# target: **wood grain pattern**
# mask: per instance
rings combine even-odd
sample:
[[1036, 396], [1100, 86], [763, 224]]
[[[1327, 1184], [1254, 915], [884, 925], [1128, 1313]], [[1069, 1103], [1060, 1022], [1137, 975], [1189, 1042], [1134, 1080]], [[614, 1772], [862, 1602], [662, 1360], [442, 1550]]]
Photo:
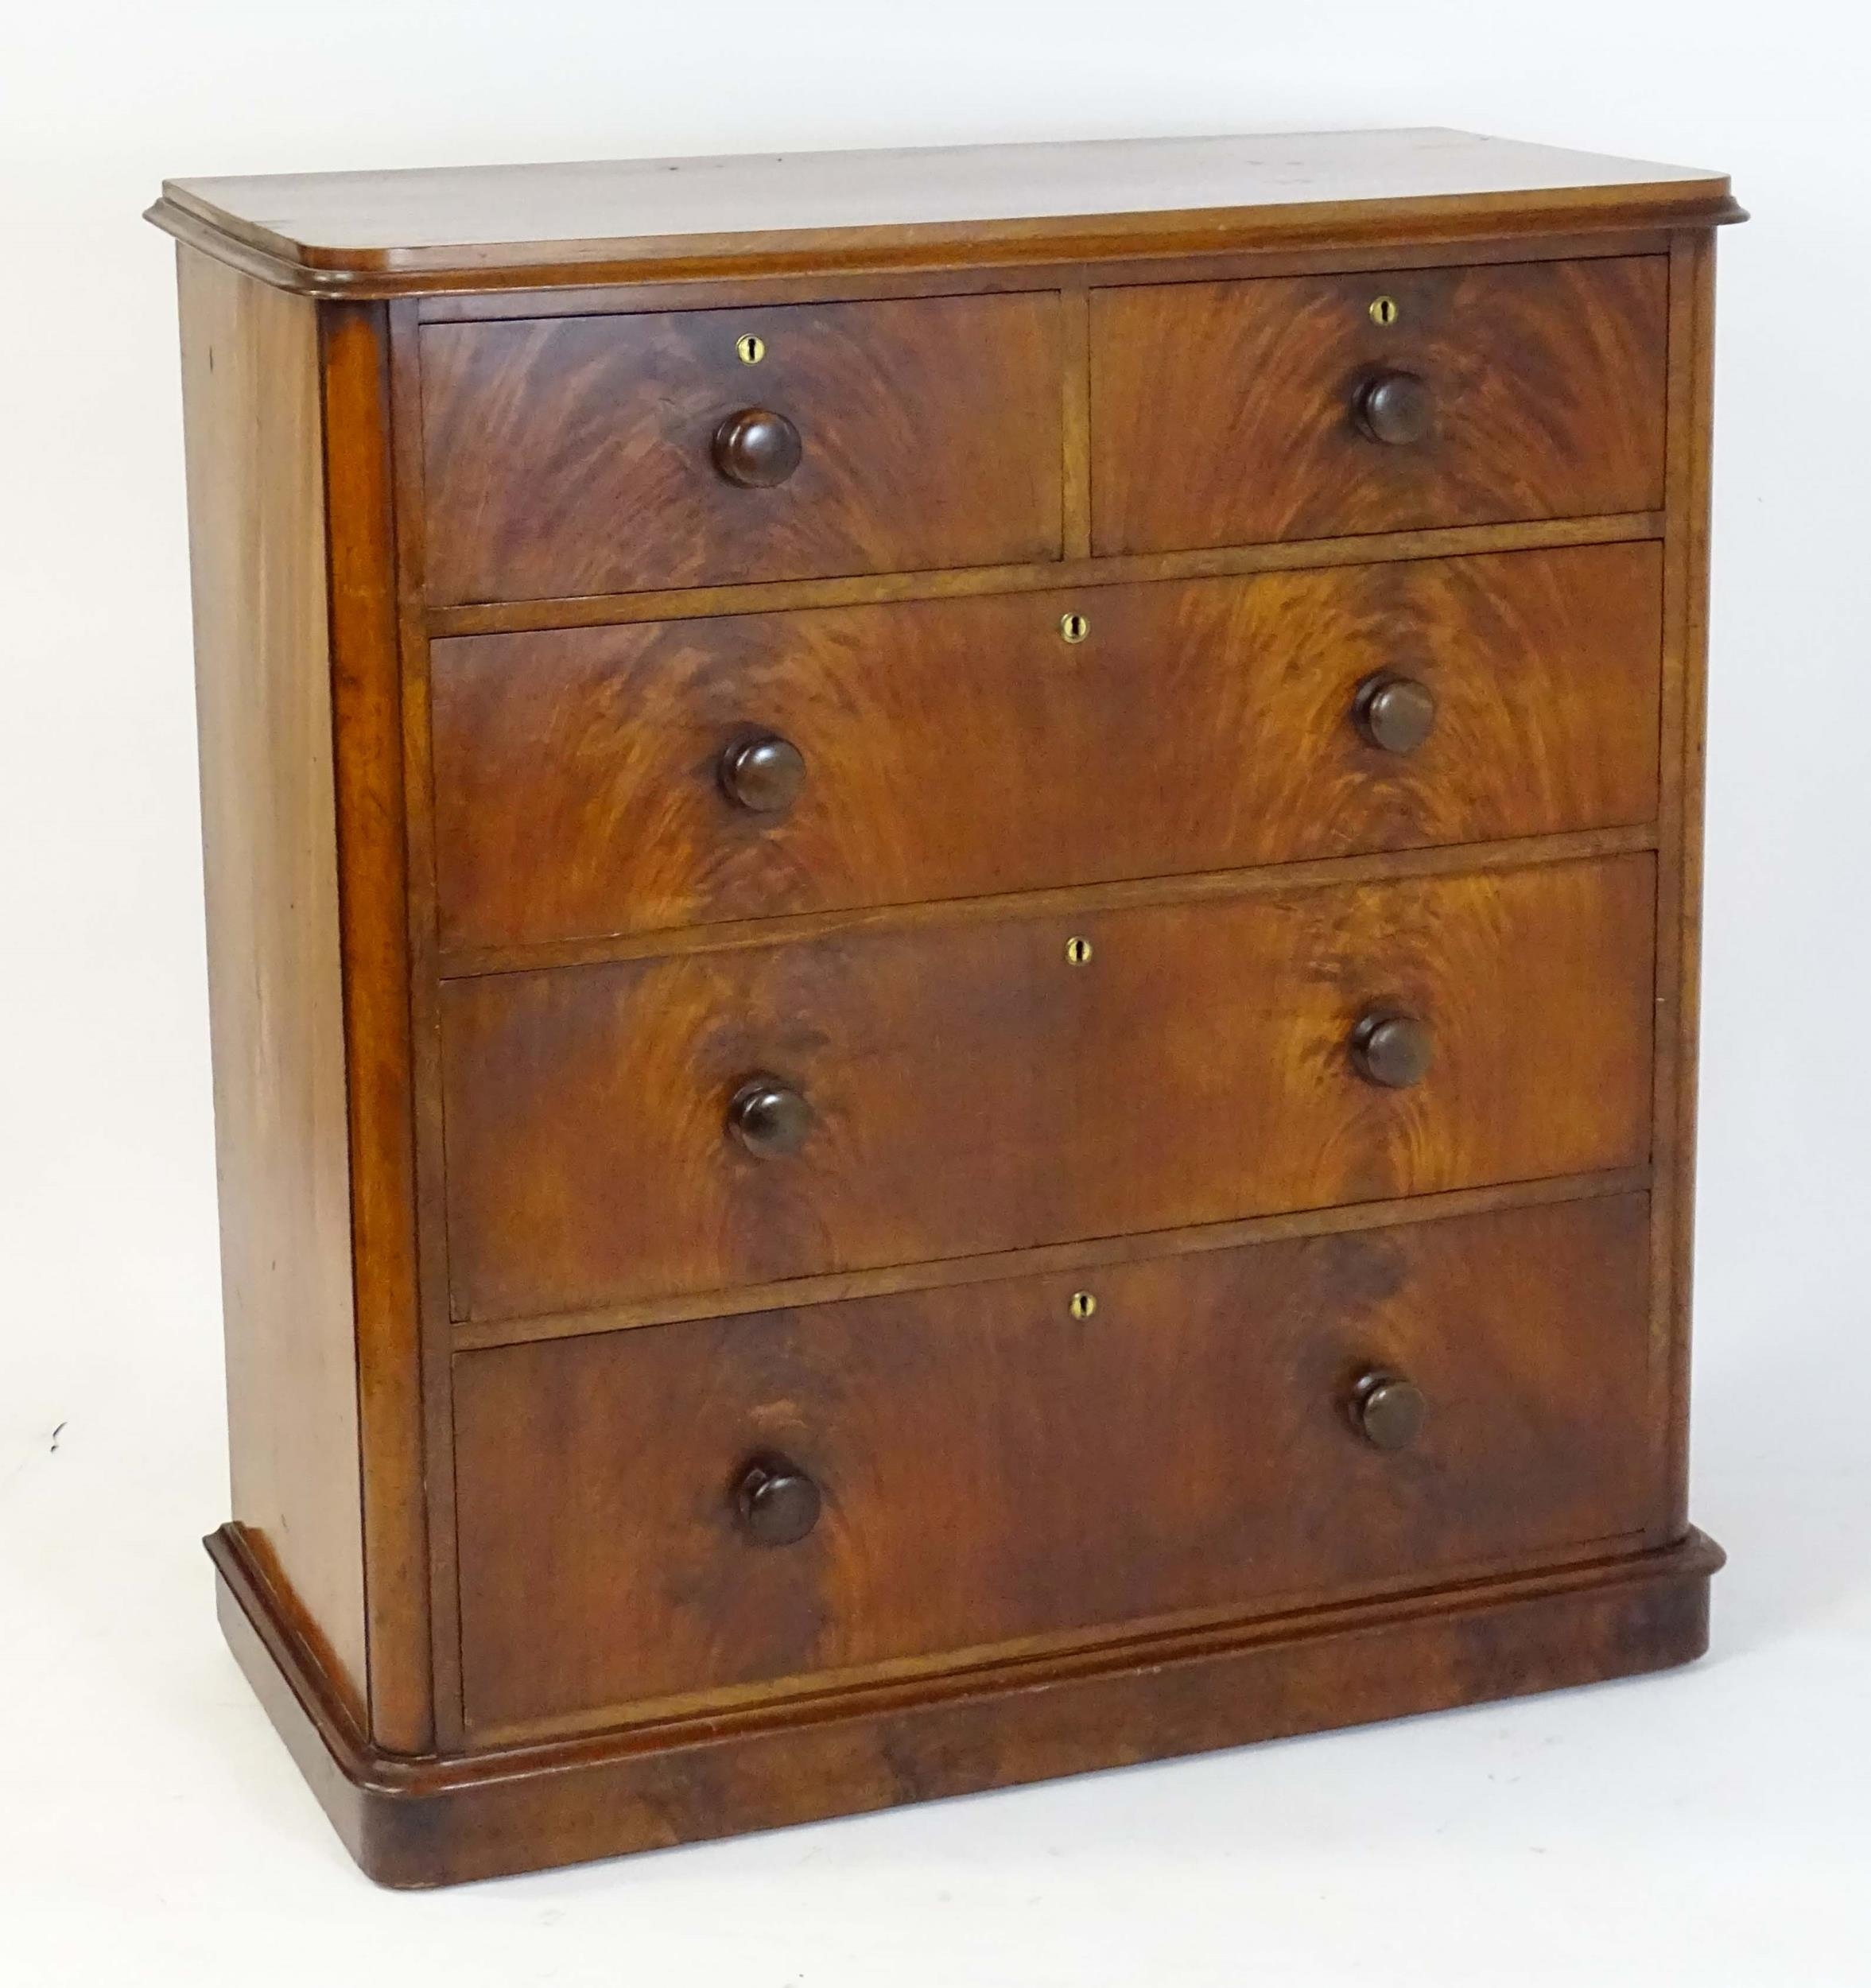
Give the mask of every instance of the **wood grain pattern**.
[[388, 1750], [419, 1753], [433, 1744], [423, 1391], [413, 1204], [413, 1112], [406, 818], [389, 429], [387, 313], [382, 306], [344, 304], [320, 312], [329, 609], [331, 695], [351, 1170], [359, 1453], [363, 1485], [372, 1738]]
[[1710, 1577], [1724, 1563], [1721, 1549], [1694, 1530], [1665, 1549], [1616, 1554], [1407, 1595], [1119, 1641], [1086, 1652], [831, 1695], [817, 1703], [759, 1708], [417, 1763], [374, 1753], [324, 1696], [235, 1527], [211, 1536], [219, 1620], [232, 1651], [347, 1846], [370, 1877], [397, 1888], [452, 1883], [1181, 1754], [1640, 1673], [1693, 1660], [1708, 1647]]
[[1659, 834], [1654, 824], [1478, 843], [1446, 845], [1114, 882], [765, 918], [733, 920], [514, 948], [466, 949], [445, 955], [440, 964], [448, 978], [767, 946], [776, 942], [876, 931], [930, 930], [997, 919], [1007, 914], [1088, 914], [1152, 904], [1190, 905], [1289, 888], [1477, 872], [1496, 872], [1656, 849]]
[[215, 1120], [233, 1509], [335, 1690], [361, 1721], [367, 1697], [367, 1663], [347, 1122], [328, 642], [319, 345], [316, 309], [185, 249], [178, 253]]
[[1250, 1244], [1332, 1235], [1650, 1190], [1654, 1169], [1644, 1165], [1379, 1200], [1029, 1248], [662, 1296], [594, 1309], [454, 1324], [448, 1338], [459, 1351], [657, 1327], [670, 1324], [963, 1287], [1019, 1274], [1087, 1272], [1148, 1260], [1201, 1254]]
[[581, 596], [573, 599], [429, 608], [423, 619], [435, 639], [472, 635], [557, 631], [741, 614], [983, 596], [1298, 570], [1663, 539], [1667, 522], [1661, 511], [1587, 518], [1390, 533], [1160, 553], [1044, 561], [1028, 564], [799, 581], [755, 582]]
[[433, 1742], [438, 1752], [459, 1747], [462, 1739], [453, 1516], [454, 1462], [444, 1206], [429, 655], [423, 593], [425, 520], [422, 501], [418, 327], [413, 301], [398, 298], [384, 307], [389, 331], [388, 397], [397, 646], [400, 671], [410, 1063], [413, 1147], [410, 1195], [417, 1250], [423, 1456], [429, 1585], [429, 1656]]
[[[1632, 858], [1050, 918], [1014, 916], [931, 934], [886, 931], [730, 953], [449, 983], [443, 1007], [452, 1287], [458, 1318], [492, 1318], [759, 1281], [1636, 1163], [1647, 1156], [1653, 863]], [[1345, 1045], [1361, 1012], [1392, 1001], [1430, 1021], [1438, 1062], [1418, 1089], [1384, 1092], [1352, 1073]], [[819, 1121], [804, 1151], [787, 1160], [756, 1160], [728, 1140], [723, 1116], [740, 1081], [766, 1071], [805, 1092]], [[1092, 962], [1074, 968], [1064, 949], [1076, 934], [1093, 942]]]
[[[1040, 294], [433, 326], [421, 333], [429, 599], [449, 603], [1058, 558], [1062, 533], [1062, 328], [1057, 295]], [[802, 466], [777, 488], [736, 488], [715, 468], [710, 442], [724, 417], [747, 406], [770, 407], [793, 422], [804, 441]], [[764, 342], [759, 363], [743, 363], [736, 344], [745, 334]]]
[[[1108, 290], [1094, 297], [1092, 324], [1093, 547], [1110, 553], [1652, 509], [1662, 501], [1667, 266], [1663, 257], [1636, 258]], [[1434, 411], [1431, 433], [1420, 443], [1388, 447], [1361, 433], [1352, 412], [1360, 384], [1381, 369], [1403, 370], [1427, 382]], [[1388, 328], [1372, 322], [1368, 307], [1380, 294], [1393, 297], [1399, 315]]]
[[148, 218], [289, 285], [356, 294], [592, 281], [690, 267], [719, 277], [761, 270], [941, 265], [965, 254], [977, 261], [1329, 241], [1340, 247], [1373, 239], [1725, 220], [1739, 217], [1724, 175], [1438, 130], [1403, 130], [1057, 143], [170, 181]]
[[[431, 650], [437, 858], [443, 948], [510, 947], [716, 921], [941, 899], [1643, 822], [1655, 811], [1662, 561], [1656, 546], [1631, 545], [1200, 582], [441, 641]], [[1430, 740], [1405, 757], [1367, 744], [1350, 716], [1359, 682], [1381, 668], [1402, 670], [1432, 689], [1439, 709]], [[808, 769], [802, 797], [783, 814], [752, 813], [724, 797], [716, 770], [724, 749], [767, 732], [792, 742]], [[1077, 608], [1091, 620], [1085, 642], [1062, 641], [1061, 615]]]
[[1679, 238], [1672, 254], [1670, 588], [1666, 599], [1663, 720], [1667, 779], [1663, 799], [1669, 832], [1658, 888], [1658, 957], [1668, 977], [1659, 981], [1654, 1143], [1659, 1160], [1658, 1201], [1664, 1217], [1653, 1234], [1652, 1402], [1668, 1433], [1663, 1462], [1663, 1489], [1652, 1537], [1676, 1537], [1689, 1523], [1689, 1404], [1696, 1163], [1714, 325], [1714, 239], [1703, 235]]
[[[200, 250], [181, 258], [235, 1516], [212, 1543], [229, 1640], [349, 1845], [386, 1882], [438, 1883], [1650, 1668], [1700, 1653], [1717, 1550], [1686, 1528], [1686, 1418], [1713, 225], [1740, 215], [1721, 176], [1412, 132], [173, 184], [152, 217]], [[727, 813], [717, 756], [759, 729], [795, 740], [805, 782], [775, 813]], [[1427, 738], [1388, 758], [1346, 721], [1352, 693], [1381, 670], [1434, 693]], [[1360, 1370], [1381, 1361], [1429, 1400], [1418, 1447], [1380, 1455], [1346, 1407]], [[730, 1497], [757, 1446], [786, 1494], [764, 1548]], [[1431, 1054], [1418, 1081], [1408, 1030], [1361, 1077], [1353, 1033], [1375, 1011], [1419, 1021]], [[1386, 446], [1353, 414], [1376, 372], [1423, 379], [1395, 389]], [[741, 488], [720, 474], [721, 417], [763, 406], [732, 472], [778, 483]], [[764, 1102], [736, 1135], [729, 1102], [757, 1073]], [[784, 753], [743, 802], [784, 798]]]
[[[1069, 1318], [1066, 1276], [464, 1356], [457, 1362], [464, 1672], [470, 1727], [486, 1728], [969, 1652], [1058, 1632], [1329, 1596], [1514, 1552], [1535, 1557], [1635, 1529], [1644, 1516], [1648, 1210], [1637, 1196], [1113, 1268], [1097, 1276], [1093, 1316]], [[824, 1516], [796, 1545], [763, 1550], [737, 1524], [728, 1492], [746, 1456], [776, 1449], [820, 1485]], [[1353, 1433], [1345, 1407], [1357, 1374], [1376, 1366], [1407, 1375], [1430, 1403], [1418, 1443], [1386, 1454]]]
[[773, 304], [1003, 293], [1063, 287], [1067, 292], [1149, 282], [1196, 282], [1419, 266], [1571, 259], [1604, 255], [1669, 254], [1677, 230], [1614, 215], [1583, 223], [1580, 232], [1448, 233], [1326, 247], [1283, 245], [1217, 251], [1194, 246], [1182, 251], [1114, 252], [1091, 258], [1008, 259], [879, 268], [841, 263], [804, 273], [711, 277], [685, 271], [636, 272], [626, 280], [551, 285], [420, 291], [406, 300], [425, 323]]

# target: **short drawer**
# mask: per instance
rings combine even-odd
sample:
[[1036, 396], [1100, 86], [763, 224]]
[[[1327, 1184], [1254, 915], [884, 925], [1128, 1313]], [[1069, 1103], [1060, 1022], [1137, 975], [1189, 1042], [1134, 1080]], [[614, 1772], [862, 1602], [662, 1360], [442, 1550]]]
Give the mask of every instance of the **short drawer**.
[[[499, 947], [768, 915], [979, 895], [1648, 821], [1656, 810], [1661, 595], [1660, 549], [1638, 543], [1213, 580], [442, 640], [431, 649], [437, 859], [444, 946]], [[1084, 615], [1083, 640], [1062, 639], [1062, 617]]]
[[634, 1703], [750, 1691], [1194, 1615], [1223, 1617], [1587, 1547], [1646, 1522], [1648, 1212], [1643, 1196], [1624, 1196], [867, 1300], [474, 1352], [456, 1361], [456, 1477], [465, 1706], [476, 1731], [580, 1722]]
[[[1248, 892], [1209, 902], [955, 921], [639, 961], [455, 980], [444, 986], [442, 1011], [450, 1272], [456, 1316], [478, 1320], [580, 1309], [790, 1278], [1640, 1163], [1648, 1153], [1654, 864], [1643, 855], [1496, 872]], [[1368, 1025], [1389, 1017], [1390, 1064], [1374, 1074]]]
[[1650, 511], [1663, 500], [1667, 258], [1644, 256], [1114, 289], [1094, 294], [1091, 320], [1093, 546], [1100, 553], [1134, 553]]
[[1015, 295], [429, 325], [420, 334], [428, 593], [435, 604], [496, 601], [1058, 558], [1062, 553], [1062, 338], [1055, 295]]

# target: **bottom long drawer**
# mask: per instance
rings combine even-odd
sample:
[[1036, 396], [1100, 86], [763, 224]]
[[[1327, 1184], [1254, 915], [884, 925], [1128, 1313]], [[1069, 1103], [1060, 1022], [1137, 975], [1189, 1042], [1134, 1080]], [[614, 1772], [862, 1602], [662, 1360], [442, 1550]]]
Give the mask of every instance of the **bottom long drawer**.
[[486, 1737], [584, 1722], [654, 1702], [789, 1683], [1201, 1611], [1248, 1611], [1630, 1533], [1646, 1522], [1647, 1198], [1628, 1194], [882, 1298], [467, 1353], [456, 1360], [458, 1518], [465, 1703], [470, 1728]]

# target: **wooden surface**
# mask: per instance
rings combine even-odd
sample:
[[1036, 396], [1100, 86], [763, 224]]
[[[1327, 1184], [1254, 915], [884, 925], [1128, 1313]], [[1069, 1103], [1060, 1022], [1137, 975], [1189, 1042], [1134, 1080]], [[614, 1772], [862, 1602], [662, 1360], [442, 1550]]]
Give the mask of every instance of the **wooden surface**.
[[361, 1713], [367, 1677], [344, 1032], [328, 634], [318, 332], [316, 309], [184, 248], [178, 257], [215, 1101], [233, 1512], [343, 1702]]
[[[716, 921], [950, 898], [1649, 821], [1656, 807], [1660, 549], [1631, 545], [1220, 580], [663, 623], [439, 642], [431, 648], [438, 882], [443, 948], [507, 947]], [[772, 732], [795, 744], [807, 768], [800, 798], [783, 813], [752, 813], [724, 797], [716, 767], [727, 747]], [[1392, 667], [1429, 686], [1438, 708], [1430, 739], [1405, 756], [1366, 744], [1351, 720], [1359, 683]], [[1061, 617], [1085, 611], [1088, 638], [1066, 643]]]
[[965, 1675], [833, 1695], [816, 1705], [758, 1708], [604, 1736], [421, 1763], [401, 1761], [360, 1745], [278, 1611], [236, 1527], [211, 1536], [220, 1622], [235, 1655], [347, 1846], [371, 1877], [394, 1887], [429, 1887], [713, 1837], [1631, 1675], [1692, 1660], [1707, 1648], [1709, 1578], [1723, 1564], [1720, 1549], [1694, 1530], [1665, 1549], [1448, 1585], [1439, 1590], [1120, 1642], [1085, 1652], [982, 1668]]
[[[1685, 1423], [1712, 223], [1737, 215], [1724, 180], [1423, 133], [491, 173], [173, 190], [156, 218], [223, 264], [344, 302], [310, 309], [187, 255], [183, 277], [237, 1501], [215, 1550], [230, 1639], [353, 1848], [390, 1882], [437, 1882], [1679, 1661], [1702, 1648], [1712, 1550], [1685, 1530]], [[728, 1500], [757, 1440], [820, 1486], [819, 1524], [786, 1547], [750, 1545]], [[1355, 1365], [1381, 1356], [1430, 1398], [1419, 1448], [1380, 1457], [1345, 1412]], [[798, 799], [771, 816], [732, 808], [717, 777], [722, 747], [774, 731], [804, 755]], [[722, 480], [721, 418], [758, 407], [797, 429], [800, 467], [767, 489]], [[1428, 686], [1434, 723], [1414, 752], [1382, 754], [1348, 717], [1375, 670]], [[729, 1100], [756, 1073], [806, 1100], [798, 1151], [760, 1159], [728, 1133]], [[1430, 1067], [1401, 1089], [1358, 1075], [1349, 1049], [1361, 1015], [1420, 1019]], [[1378, 375], [1415, 376], [1384, 419], [1416, 440], [1378, 444], [1364, 394]]]
[[443, 1753], [462, 1743], [453, 1514], [453, 1429], [443, 1188], [428, 654], [423, 622], [425, 522], [421, 496], [419, 346], [413, 305], [405, 298], [382, 307], [386, 346], [373, 441], [388, 425], [401, 754], [408, 991], [407, 1016], [413, 1163], [409, 1214], [414, 1225], [422, 1424], [421, 1459], [426, 1520], [433, 1745]]
[[455, 287], [695, 262], [716, 275], [741, 268], [951, 258], [962, 246], [983, 261], [1005, 253], [1083, 256], [1114, 248], [1196, 245], [1217, 250], [1298, 239], [1640, 222], [1711, 223], [1737, 215], [1724, 175], [1431, 129], [1068, 143], [169, 181], [150, 218], [250, 262], [281, 283], [328, 289]]
[[[1653, 864], [1632, 858], [1061, 918], [1013, 916], [932, 934], [887, 931], [725, 953], [451, 982], [443, 1007], [451, 1272], [456, 1316], [469, 1320], [583, 1307], [634, 1298], [1636, 1163], [1647, 1155]], [[1436, 1066], [1418, 1089], [1385, 1092], [1353, 1073], [1346, 1042], [1366, 1008], [1392, 1003], [1427, 1020], [1436, 1038]], [[802, 1152], [757, 1160], [727, 1139], [723, 1118], [739, 1083], [767, 1071], [805, 1093], [819, 1121]], [[1094, 947], [1083, 968], [1065, 957], [1075, 934]]]
[[[1061, 552], [1061, 336], [1057, 298], [1034, 295], [430, 326], [421, 334], [429, 598], [437, 604], [1056, 558]], [[711, 456], [711, 441], [724, 416], [754, 406], [787, 416], [804, 441], [801, 468], [778, 488], [742, 489], [723, 479]], [[763, 341], [762, 360], [744, 364], [736, 348], [745, 335]]]
[[[1097, 292], [1090, 308], [1093, 549], [1116, 553], [1649, 510], [1662, 502], [1667, 263], [1658, 256], [1202, 285], [1151, 285]], [[1393, 370], [1421, 379], [1434, 409], [1430, 433], [1421, 441], [1388, 446], [1361, 433], [1352, 411], [1360, 383]], [[1373, 323], [1369, 307], [1384, 296], [1398, 307], [1393, 324]]]
[[1666, 836], [1657, 905], [1659, 985], [1653, 1146], [1657, 1153], [1659, 1218], [1653, 1226], [1652, 1376], [1654, 1411], [1667, 1431], [1652, 1538], [1675, 1537], [1688, 1524], [1690, 1371], [1696, 1147], [1714, 336], [1714, 248], [1712, 237], [1683, 236], [1672, 254], [1672, 360], [1670, 399], [1671, 531], [1665, 605], [1664, 691], [1661, 711], [1666, 776], [1661, 812]]
[[1667, 526], [1664, 512], [1656, 511], [1209, 548], [1176, 553], [1100, 557], [1077, 556], [1026, 564], [797, 581], [729, 583], [705, 588], [646, 590], [553, 600], [427, 608], [421, 619], [430, 636], [530, 632], [901, 601], [948, 600], [1157, 581], [1172, 581], [1512, 551], [1662, 540]]
[[388, 326], [382, 306], [347, 303], [320, 311], [327, 492], [330, 654], [351, 1154], [356, 1348], [371, 1668], [371, 1730], [377, 1745], [414, 1753], [433, 1744], [423, 1396], [414, 1207], [409, 899], [386, 378]]
[[1168, 1230], [1148, 1231], [816, 1276], [784, 1279], [572, 1311], [453, 1324], [449, 1338], [458, 1352], [637, 1330], [682, 1322], [966, 1287], [1020, 1274], [1088, 1273], [1116, 1266], [1256, 1244], [1353, 1233], [1648, 1190], [1653, 1170], [1647, 1163], [1612, 1169], [1252, 1217]]
[[[480, 1730], [605, 1717], [610, 1707], [956, 1655], [1197, 1611], [1224, 1615], [1433, 1575], [1508, 1555], [1550, 1556], [1642, 1525], [1650, 1443], [1644, 1424], [1648, 1227], [1645, 1199], [1636, 1195], [1114, 1268], [1087, 1281], [1097, 1308], [1082, 1322], [1069, 1316], [1070, 1275], [464, 1355], [457, 1364], [464, 1670], [470, 1726]], [[778, 1548], [751, 1543], [727, 1496], [740, 1465], [777, 1450], [818, 1484], [823, 1516], [804, 1540]], [[1386, 1454], [1353, 1433], [1345, 1409], [1353, 1382], [1372, 1368], [1402, 1373], [1427, 1396], [1428, 1418], [1411, 1449]]]

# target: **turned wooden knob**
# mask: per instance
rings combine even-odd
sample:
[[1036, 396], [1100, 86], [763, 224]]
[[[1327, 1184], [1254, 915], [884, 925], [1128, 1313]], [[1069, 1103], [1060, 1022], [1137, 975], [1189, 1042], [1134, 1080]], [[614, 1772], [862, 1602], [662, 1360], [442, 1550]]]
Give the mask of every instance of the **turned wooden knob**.
[[805, 763], [802, 754], [790, 741], [774, 735], [749, 739], [728, 747], [721, 756], [717, 770], [720, 785], [728, 798], [740, 807], [759, 813], [779, 812], [790, 806], [799, 794], [805, 776]]
[[727, 417], [716, 429], [712, 444], [712, 460], [720, 475], [730, 483], [747, 488], [769, 488], [786, 482], [800, 467], [804, 451], [798, 429], [783, 416], [763, 408], [742, 410]]
[[1411, 678], [1384, 671], [1366, 678], [1357, 689], [1353, 705], [1353, 720], [1359, 732], [1368, 744], [1388, 752], [1400, 755], [1412, 753], [1425, 742], [1434, 726], [1437, 709], [1434, 695], [1425, 685]]
[[1394, 1452], [1410, 1446], [1418, 1436], [1427, 1413], [1427, 1403], [1422, 1392], [1408, 1380], [1389, 1373], [1374, 1371], [1363, 1375], [1354, 1386], [1349, 1407], [1352, 1424], [1362, 1438], [1378, 1450]]
[[1359, 425], [1369, 438], [1388, 445], [1408, 445], [1422, 441], [1429, 432], [1434, 412], [1429, 386], [1418, 375], [1403, 371], [1384, 371], [1367, 379], [1357, 392], [1355, 410]]
[[1375, 1011], [1363, 1016], [1354, 1027], [1350, 1042], [1351, 1058], [1359, 1074], [1370, 1082], [1388, 1088], [1407, 1088], [1421, 1081], [1430, 1067], [1432, 1050], [1430, 1031], [1422, 1021], [1405, 1014]]
[[735, 1092], [728, 1113], [728, 1128], [751, 1154], [761, 1158], [783, 1156], [798, 1152], [812, 1128], [814, 1117], [808, 1101], [798, 1091], [771, 1077], [763, 1075], [747, 1079]]
[[766, 1456], [754, 1459], [743, 1468], [735, 1486], [734, 1499], [739, 1520], [749, 1536], [758, 1544], [776, 1547], [794, 1543], [806, 1536], [815, 1527], [821, 1511], [821, 1493], [814, 1481], [797, 1466], [782, 1457]]

